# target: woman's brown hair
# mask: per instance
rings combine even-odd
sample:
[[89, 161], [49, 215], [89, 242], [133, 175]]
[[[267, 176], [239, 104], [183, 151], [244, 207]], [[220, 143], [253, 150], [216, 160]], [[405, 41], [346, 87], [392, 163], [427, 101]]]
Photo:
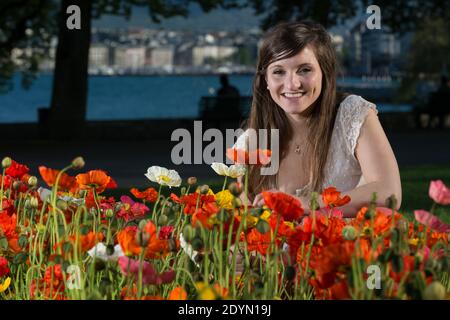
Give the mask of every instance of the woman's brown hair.
[[[278, 129], [280, 138], [279, 147], [279, 155], [280, 163], [287, 153], [289, 144], [293, 137], [293, 130], [284, 111], [273, 101], [267, 88], [266, 77], [266, 71], [270, 63], [295, 56], [307, 46], [312, 48], [322, 72], [322, 89], [320, 95], [313, 105], [307, 110], [307, 129], [308, 129], [306, 150], [307, 158], [306, 164], [310, 175], [310, 187], [305, 190], [309, 192], [314, 191], [321, 192], [322, 184], [324, 180], [324, 169], [327, 159], [328, 151], [338, 106], [336, 88], [336, 57], [329, 33], [319, 24], [308, 21], [302, 22], [285, 22], [277, 25], [267, 33], [259, 50], [257, 68], [253, 84], [253, 98], [250, 116], [247, 123], [248, 128], [257, 129], [268, 129], [269, 136], [268, 143], [270, 149], [270, 129]], [[260, 167], [250, 164], [249, 171], [249, 194], [251, 198], [263, 190], [277, 187], [277, 175], [260, 175]]]

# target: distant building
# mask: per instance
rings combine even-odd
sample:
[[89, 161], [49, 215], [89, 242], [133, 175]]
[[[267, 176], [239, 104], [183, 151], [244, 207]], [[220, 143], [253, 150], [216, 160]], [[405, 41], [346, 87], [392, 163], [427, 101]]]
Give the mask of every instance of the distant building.
[[208, 59], [215, 60], [219, 60], [227, 58], [231, 56], [237, 52], [237, 48], [230, 46], [220, 46], [214, 45], [208, 46], [197, 46], [193, 48], [193, 66], [199, 66], [204, 64]]
[[160, 47], [150, 48], [147, 52], [147, 62], [146, 64], [151, 66], [154, 67], [162, 67], [173, 66], [174, 62], [174, 48], [171, 46], [167, 46], [165, 47]]
[[96, 68], [108, 66], [110, 65], [110, 50], [107, 46], [100, 44], [95, 44], [90, 46], [89, 53], [89, 67]]
[[147, 51], [146, 47], [128, 47], [118, 46], [115, 50], [114, 59], [114, 63], [116, 67], [125, 69], [136, 70], [145, 66], [147, 60], [146, 57], [146, 51]]

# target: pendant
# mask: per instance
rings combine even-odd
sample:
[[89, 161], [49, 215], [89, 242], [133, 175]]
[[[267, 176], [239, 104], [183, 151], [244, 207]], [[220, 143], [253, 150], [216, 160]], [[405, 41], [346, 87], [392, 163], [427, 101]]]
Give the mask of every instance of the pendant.
[[297, 154], [300, 154], [300, 145], [297, 145], [295, 151]]

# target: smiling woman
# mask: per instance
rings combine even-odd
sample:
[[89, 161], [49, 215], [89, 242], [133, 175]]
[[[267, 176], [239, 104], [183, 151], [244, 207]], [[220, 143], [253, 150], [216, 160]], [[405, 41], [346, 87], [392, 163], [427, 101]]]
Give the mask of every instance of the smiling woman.
[[[321, 193], [327, 187], [334, 187], [353, 200], [341, 209], [347, 218], [356, 215], [357, 209], [370, 202], [373, 192], [377, 193], [379, 205], [385, 205], [386, 199], [393, 195], [397, 200], [396, 205], [397, 209], [401, 202], [401, 186], [398, 166], [393, 152], [377, 116], [377, 110], [375, 105], [356, 95], [340, 94], [336, 92], [336, 59], [330, 36], [321, 25], [311, 22], [290, 22], [279, 24], [267, 33], [259, 52], [257, 70], [253, 84], [253, 101], [247, 129], [278, 129], [280, 138], [279, 145], [280, 166], [277, 174], [261, 176], [258, 165], [249, 165], [249, 195], [254, 205], [262, 205], [264, 201], [261, 191], [274, 189], [297, 196], [308, 212], [309, 199], [313, 191]], [[248, 144], [248, 130], [237, 140], [236, 147], [246, 149]]]

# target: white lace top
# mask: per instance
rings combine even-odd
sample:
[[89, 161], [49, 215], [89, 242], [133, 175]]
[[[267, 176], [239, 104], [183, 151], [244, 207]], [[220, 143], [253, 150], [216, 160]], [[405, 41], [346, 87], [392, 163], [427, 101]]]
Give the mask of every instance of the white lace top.
[[[375, 104], [367, 101], [360, 96], [354, 95], [348, 95], [341, 103], [338, 109], [331, 140], [329, 152], [324, 173], [324, 179], [323, 188], [333, 186], [342, 192], [350, 190], [365, 183], [362, 175], [361, 168], [358, 161], [355, 156], [355, 151], [361, 128], [370, 108], [374, 109], [378, 114]], [[233, 148], [245, 149], [247, 144], [248, 134], [246, 130], [238, 139]], [[306, 195], [310, 183], [301, 188], [296, 190], [297, 196]]]

